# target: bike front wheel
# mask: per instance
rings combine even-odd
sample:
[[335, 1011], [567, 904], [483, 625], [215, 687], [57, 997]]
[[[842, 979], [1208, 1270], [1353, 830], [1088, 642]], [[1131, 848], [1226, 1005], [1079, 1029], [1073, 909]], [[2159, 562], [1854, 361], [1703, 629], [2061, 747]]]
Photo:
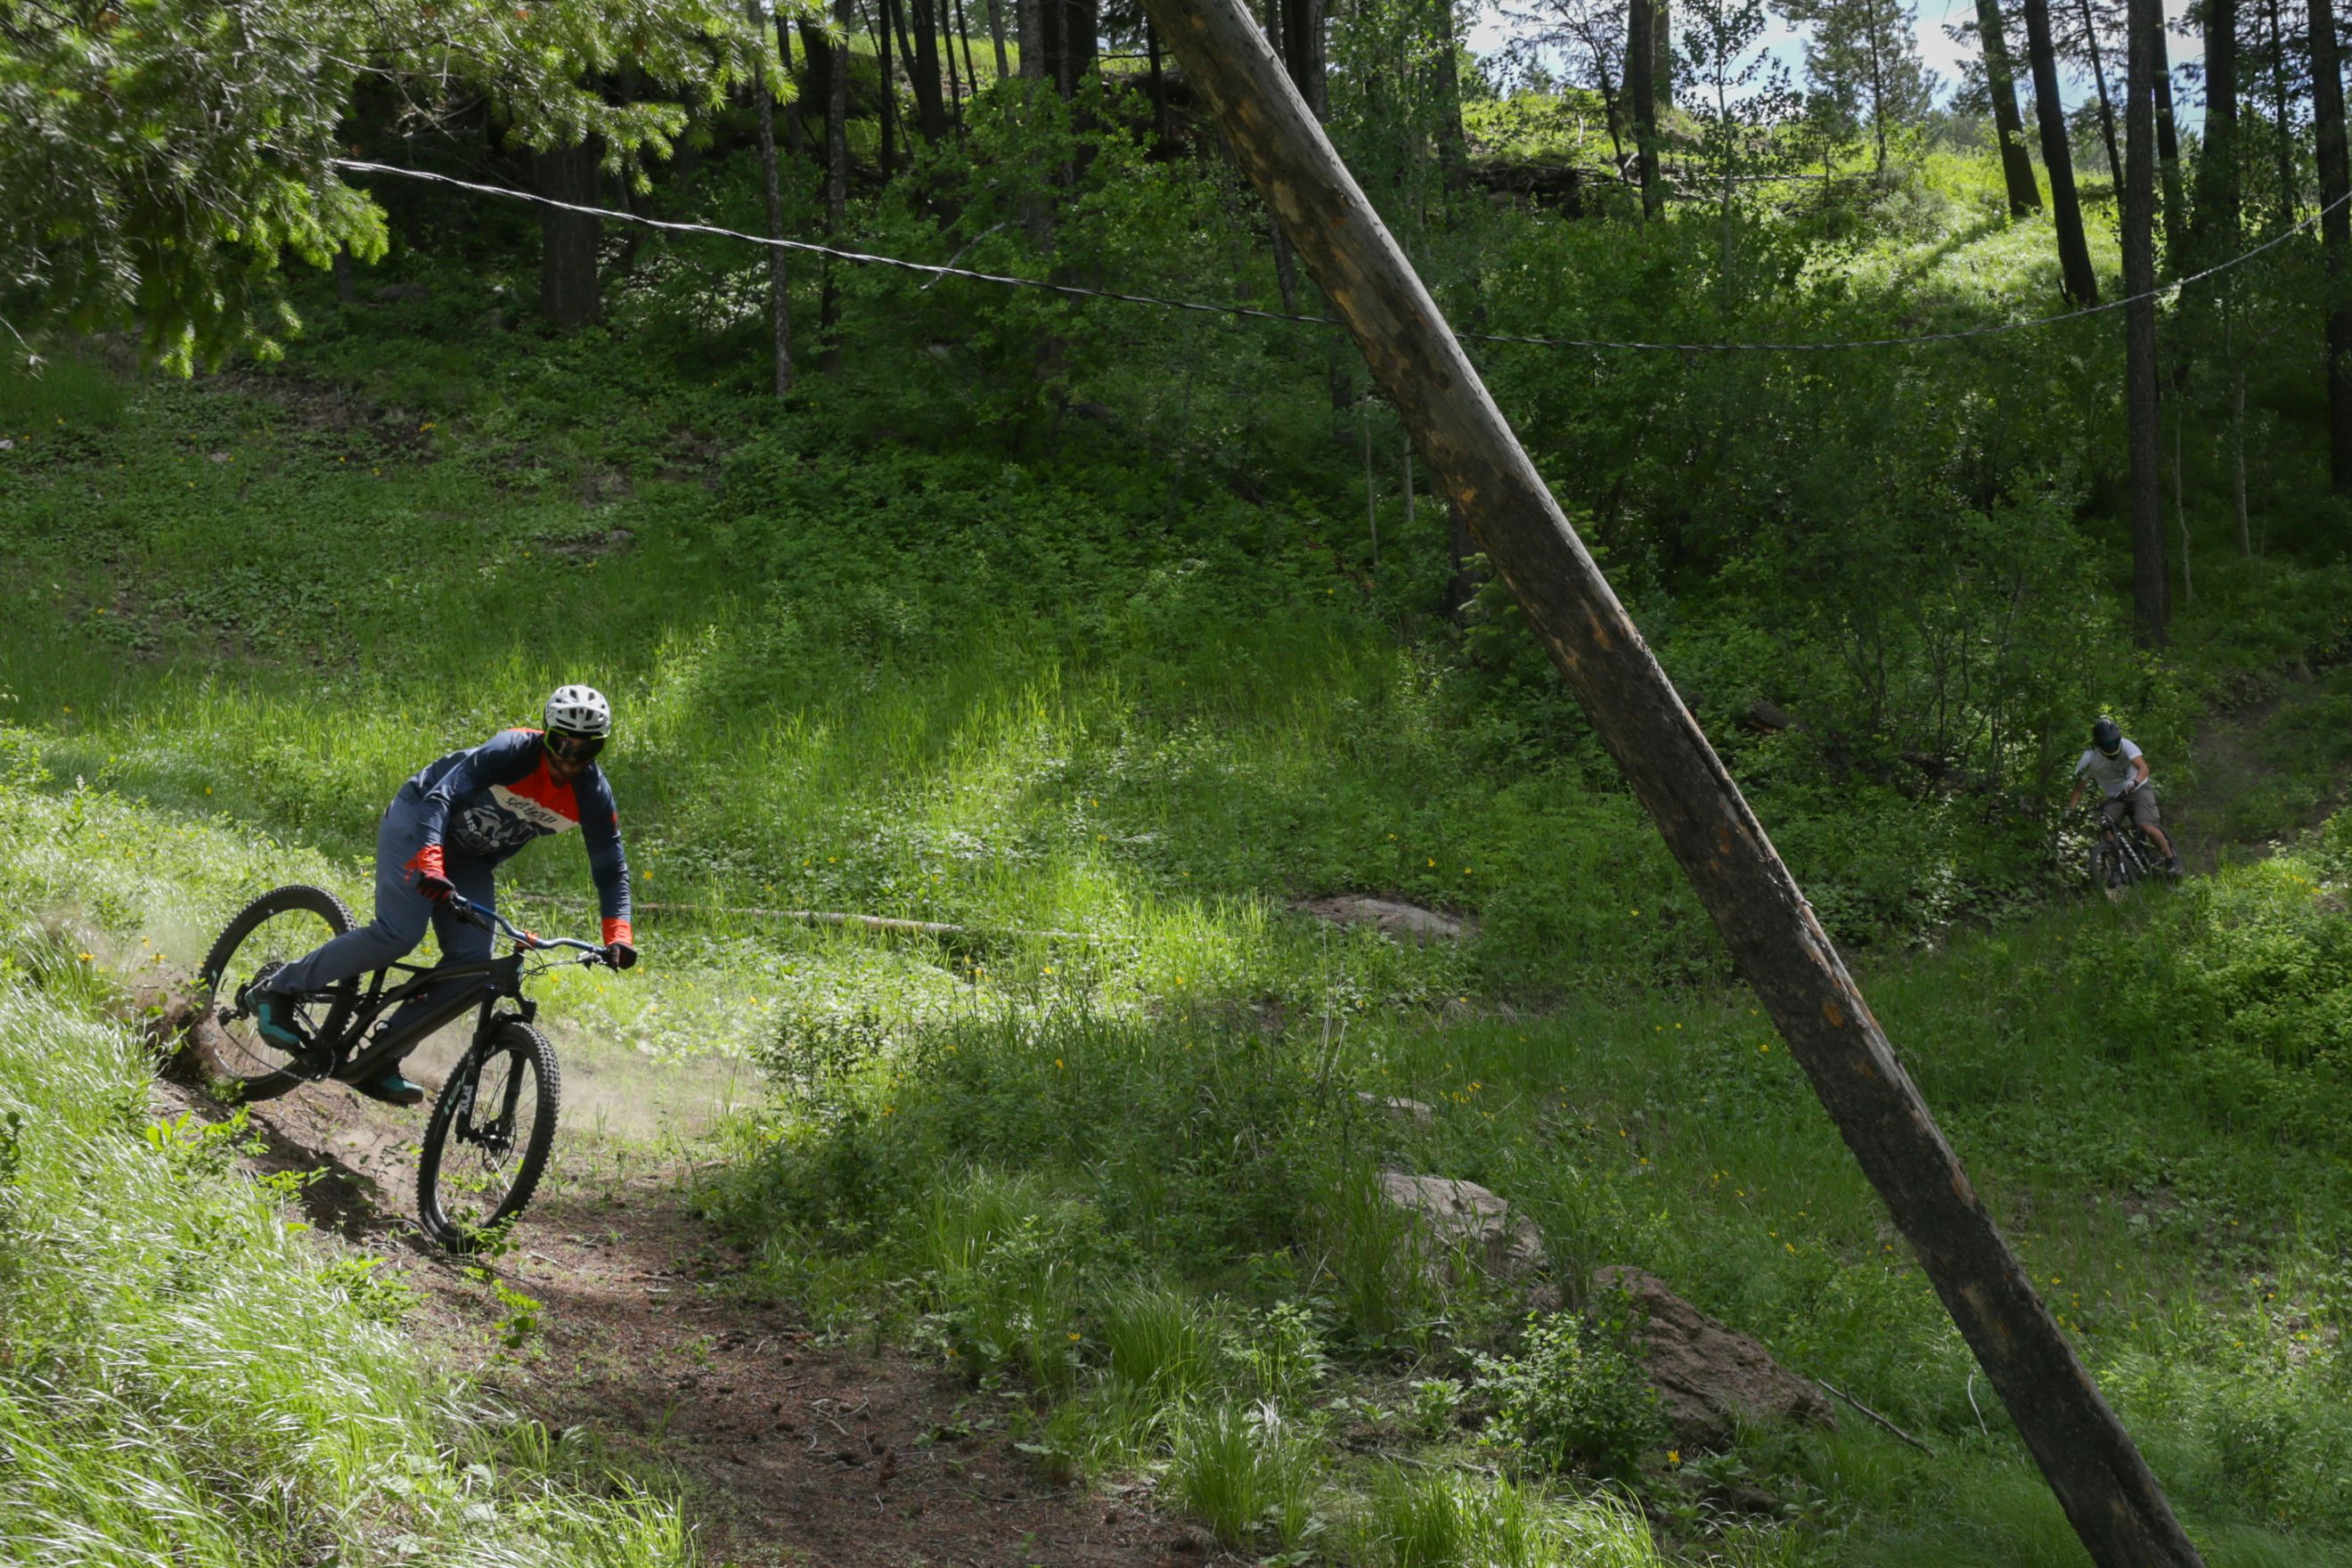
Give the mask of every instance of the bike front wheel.
[[560, 1086], [555, 1050], [542, 1034], [520, 1020], [509, 1020], [471, 1047], [452, 1069], [438, 1096], [423, 1137], [419, 1171], [419, 1216], [427, 1234], [452, 1252], [474, 1251], [488, 1230], [520, 1214], [531, 1199], [550, 1153], [557, 1119]]
[[[255, 1022], [247, 992], [257, 981], [352, 929], [352, 917], [339, 898], [323, 888], [289, 884], [260, 896], [236, 915], [215, 941], [198, 976], [198, 1004], [219, 1031], [206, 1042], [207, 1074], [218, 1092], [247, 1101], [275, 1098], [319, 1073], [295, 1054], [263, 1037]], [[313, 1041], [332, 1040], [347, 1024], [358, 988], [355, 978], [297, 1000], [294, 1010]]]

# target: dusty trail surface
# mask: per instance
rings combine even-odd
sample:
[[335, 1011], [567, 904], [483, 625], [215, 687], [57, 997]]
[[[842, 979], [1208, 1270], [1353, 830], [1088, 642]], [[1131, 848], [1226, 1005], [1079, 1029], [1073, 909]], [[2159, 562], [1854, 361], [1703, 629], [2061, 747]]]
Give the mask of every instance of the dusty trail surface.
[[[425, 1241], [414, 1224], [415, 1142], [425, 1110], [398, 1111], [329, 1085], [306, 1087], [250, 1110], [265, 1149], [252, 1159], [257, 1170], [312, 1173], [302, 1204], [316, 1227], [384, 1258], [421, 1297], [407, 1326], [436, 1354], [555, 1431], [584, 1426], [620, 1464], [674, 1474], [706, 1563], [752, 1568], [908, 1568], [923, 1565], [1179, 1568], [1231, 1562], [1204, 1534], [1156, 1515], [1141, 1485], [1099, 1492], [1045, 1481], [1004, 1431], [1005, 1403], [973, 1393], [961, 1379], [885, 1349], [871, 1353], [812, 1335], [789, 1304], [760, 1300], [743, 1289], [742, 1259], [689, 1210], [683, 1165], [646, 1161], [642, 1146], [593, 1147], [560, 1134], [549, 1176], [507, 1254], [490, 1261], [453, 1259]], [[222, 1113], [192, 1089], [159, 1083], [158, 1110]], [[520, 1310], [493, 1285], [538, 1303]]]

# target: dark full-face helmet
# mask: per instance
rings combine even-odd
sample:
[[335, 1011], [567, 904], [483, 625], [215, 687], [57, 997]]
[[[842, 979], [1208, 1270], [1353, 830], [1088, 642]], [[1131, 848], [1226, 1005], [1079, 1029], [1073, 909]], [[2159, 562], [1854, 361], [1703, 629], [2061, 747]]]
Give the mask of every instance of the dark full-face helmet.
[[2102, 754], [2112, 757], [2119, 752], [2123, 739], [2123, 733], [2119, 726], [2111, 718], [2102, 717], [2092, 727], [2091, 737], [2093, 744]]

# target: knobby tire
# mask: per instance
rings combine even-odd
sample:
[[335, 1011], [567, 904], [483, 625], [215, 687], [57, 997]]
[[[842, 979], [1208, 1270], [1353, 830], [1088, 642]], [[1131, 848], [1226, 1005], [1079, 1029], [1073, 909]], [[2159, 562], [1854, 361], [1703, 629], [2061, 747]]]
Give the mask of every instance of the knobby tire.
[[[482, 1233], [520, 1213], [527, 1206], [544, 1171], [555, 1131], [560, 1098], [560, 1079], [554, 1048], [534, 1026], [511, 1019], [486, 1039], [475, 1042], [452, 1069], [440, 1092], [423, 1137], [418, 1173], [418, 1214], [427, 1234], [451, 1252], [467, 1253], [480, 1246]], [[450, 1163], [449, 1142], [469, 1089], [478, 1089], [492, 1066], [503, 1060], [508, 1069], [499, 1081], [509, 1082], [519, 1071], [529, 1076], [517, 1095], [529, 1094], [533, 1120], [524, 1145], [507, 1153], [514, 1163], [497, 1205], [488, 1213], [453, 1213], [441, 1190], [445, 1165]], [[467, 1108], [467, 1124], [477, 1126], [485, 1108], [478, 1101]]]
[[[286, 885], [257, 897], [228, 922], [207, 953], [198, 977], [199, 1005], [241, 1050], [242, 1061], [224, 1059], [217, 1052], [205, 1052], [214, 1088], [247, 1102], [276, 1098], [317, 1074], [297, 1070], [292, 1056], [261, 1039], [248, 1018], [232, 1023], [226, 1016], [235, 1005], [236, 986], [249, 982], [265, 962], [301, 958], [322, 942], [351, 931], [353, 920], [343, 902], [331, 891], [309, 885]], [[347, 1026], [358, 993], [355, 976], [317, 994], [303, 1009], [314, 1039], [332, 1039]], [[299, 952], [277, 952], [276, 942], [302, 927], [301, 915], [316, 916], [325, 929], [313, 942], [305, 933]], [[251, 941], [268, 922], [289, 914], [298, 920], [263, 941], [272, 951], [264, 952]]]

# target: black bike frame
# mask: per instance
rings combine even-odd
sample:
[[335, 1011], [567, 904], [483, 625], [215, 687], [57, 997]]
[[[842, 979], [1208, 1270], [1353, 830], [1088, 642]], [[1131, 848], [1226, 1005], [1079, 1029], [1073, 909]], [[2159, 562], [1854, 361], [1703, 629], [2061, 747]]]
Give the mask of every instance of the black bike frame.
[[[331, 1047], [339, 1054], [365, 1040], [365, 1044], [329, 1074], [337, 1080], [356, 1080], [387, 1061], [404, 1056], [418, 1041], [472, 1009], [480, 1008], [477, 1039], [492, 1026], [492, 1006], [502, 995], [518, 998], [521, 1020], [529, 1022], [536, 1005], [520, 995], [520, 974], [525, 953], [519, 951], [506, 956], [425, 968], [395, 962], [374, 973], [369, 992], [353, 1018]], [[451, 994], [394, 1029], [366, 1040], [366, 1033], [386, 1011], [446, 984], [453, 984]], [[386, 979], [395, 970], [413, 976], [387, 992]]]

